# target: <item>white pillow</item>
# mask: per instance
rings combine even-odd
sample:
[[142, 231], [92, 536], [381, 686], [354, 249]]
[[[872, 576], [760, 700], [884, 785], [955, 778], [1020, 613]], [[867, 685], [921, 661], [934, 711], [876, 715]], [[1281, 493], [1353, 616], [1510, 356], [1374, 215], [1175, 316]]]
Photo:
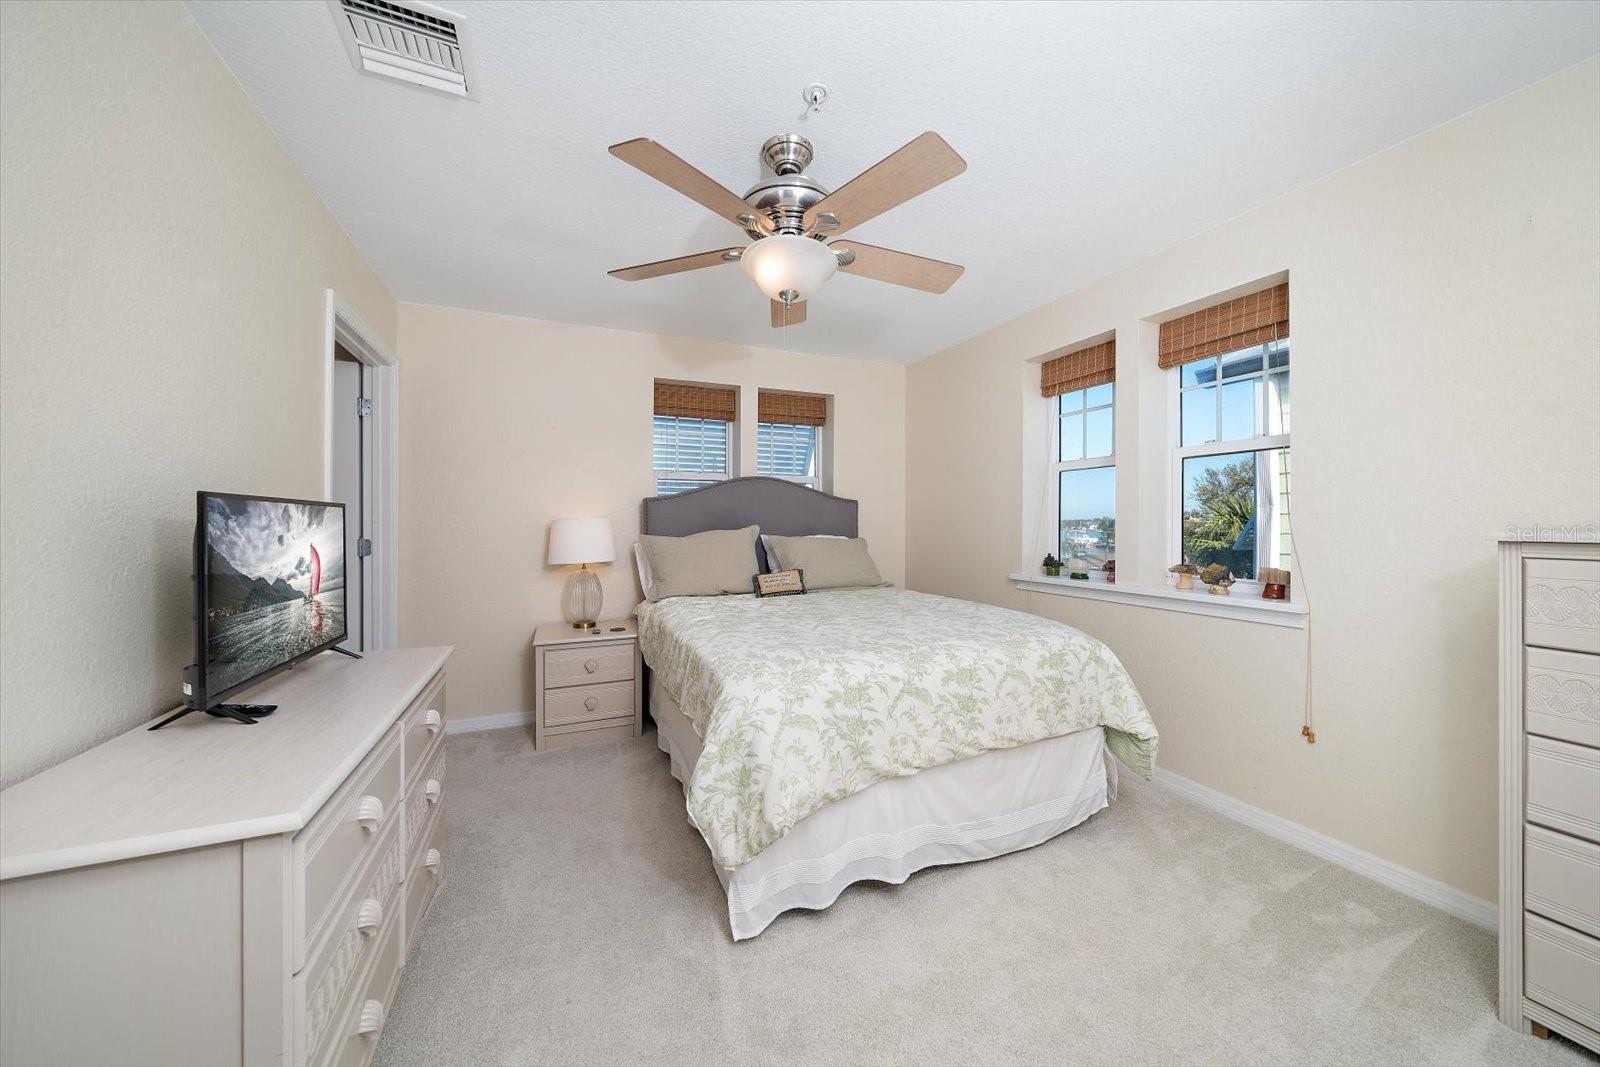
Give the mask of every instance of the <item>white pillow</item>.
[[652, 599], [651, 594], [653, 579], [648, 558], [642, 550], [640, 543], [636, 541], [633, 545], [633, 553], [636, 564], [636, 569], [640, 582], [642, 594], [647, 601]]
[[[760, 540], [763, 553], [769, 572], [776, 572], [783, 569], [780, 565], [777, 556], [772, 547], [768, 535], [760, 534]], [[843, 535], [807, 535], [825, 538], [845, 539]]]

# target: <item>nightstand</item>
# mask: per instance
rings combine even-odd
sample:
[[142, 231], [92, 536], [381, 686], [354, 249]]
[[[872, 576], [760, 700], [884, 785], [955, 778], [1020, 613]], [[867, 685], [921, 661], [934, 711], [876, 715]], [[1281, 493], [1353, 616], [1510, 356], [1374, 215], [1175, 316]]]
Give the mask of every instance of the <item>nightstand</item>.
[[604, 740], [639, 736], [642, 732], [642, 665], [635, 620], [601, 621], [593, 630], [577, 630], [565, 622], [540, 625], [534, 635], [536, 702], [534, 728], [535, 750], [544, 751]]

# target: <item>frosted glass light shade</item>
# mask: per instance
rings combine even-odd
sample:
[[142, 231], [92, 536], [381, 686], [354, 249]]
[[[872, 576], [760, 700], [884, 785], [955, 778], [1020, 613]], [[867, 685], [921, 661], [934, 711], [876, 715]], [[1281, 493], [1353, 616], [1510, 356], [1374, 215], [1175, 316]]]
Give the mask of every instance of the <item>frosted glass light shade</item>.
[[741, 258], [744, 270], [770, 299], [781, 302], [785, 291], [796, 293], [795, 300], [806, 300], [835, 273], [838, 263], [836, 256], [826, 245], [814, 239], [791, 234], [779, 234], [762, 238], [745, 249]]
[[546, 562], [551, 565], [562, 565], [612, 562], [615, 558], [614, 535], [609, 517], [595, 518], [563, 518], [553, 520], [550, 529]]

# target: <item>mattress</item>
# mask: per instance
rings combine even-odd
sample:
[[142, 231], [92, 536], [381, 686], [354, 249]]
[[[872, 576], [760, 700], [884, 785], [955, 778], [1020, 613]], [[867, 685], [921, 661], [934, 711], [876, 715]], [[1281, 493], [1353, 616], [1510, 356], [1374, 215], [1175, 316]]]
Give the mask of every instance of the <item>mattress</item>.
[[[878, 783], [812, 813], [753, 858], [733, 868], [715, 867], [727, 894], [729, 927], [736, 941], [755, 937], [785, 910], [828, 908], [849, 884], [869, 880], [898, 884], [922, 868], [991, 858], [1040, 844], [1104, 809], [1115, 795], [1115, 764], [1109, 757], [1102, 726], [987, 753]], [[649, 709], [657, 725], [658, 746], [668, 755], [672, 775], [687, 786], [702, 752], [702, 740], [669, 693], [652, 674]]]
[[704, 746], [686, 788], [686, 807], [720, 867], [739, 868], [788, 835], [802, 820], [870, 787], [989, 754], [1100, 727], [1104, 746], [1134, 772], [1149, 775], [1159, 737], [1127, 671], [1104, 643], [1063, 623], [991, 605], [891, 588], [851, 588], [764, 599], [746, 595], [670, 598], [638, 608], [641, 653]]

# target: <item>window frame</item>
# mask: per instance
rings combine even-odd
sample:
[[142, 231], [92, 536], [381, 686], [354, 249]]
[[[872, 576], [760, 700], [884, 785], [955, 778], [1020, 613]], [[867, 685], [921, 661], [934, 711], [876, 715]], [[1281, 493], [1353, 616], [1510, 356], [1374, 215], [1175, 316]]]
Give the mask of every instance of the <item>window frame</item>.
[[[796, 483], [820, 491], [821, 487], [822, 472], [824, 468], [824, 438], [823, 427], [804, 424], [761, 422], [756, 423], [756, 472], [758, 476], [775, 478]], [[813, 432], [814, 441], [812, 466], [813, 474], [808, 477], [793, 476], [769, 473], [765, 473], [760, 470], [760, 435], [762, 426], [788, 426], [790, 425], [807, 425]]]
[[[1264, 539], [1270, 532], [1273, 509], [1271, 490], [1259, 473], [1264, 453], [1291, 449], [1293, 419], [1290, 432], [1213, 441], [1182, 446], [1182, 404], [1184, 394], [1207, 386], [1183, 387], [1183, 364], [1168, 370], [1173, 387], [1169, 391], [1169, 422], [1171, 447], [1170, 486], [1170, 510], [1167, 525], [1169, 566], [1183, 562], [1184, 462], [1189, 459], [1247, 453], [1254, 453], [1258, 472], [1256, 480], [1256, 569], [1274, 564], [1264, 562], [1268, 558], [1276, 561], [1280, 554], [1276, 549], [1264, 554], [1262, 548]], [[1247, 381], [1259, 376], [1263, 383], [1260, 415], [1264, 429], [1272, 426], [1268, 411], [1269, 391], [1265, 387], [1269, 372], [1267, 356], [1264, 351], [1262, 371], [1235, 380]], [[1258, 595], [1264, 584], [1257, 578], [1235, 577], [1235, 590]], [[1216, 425], [1220, 434], [1222, 422], [1222, 379], [1212, 385], [1217, 389]], [[1217, 361], [1219, 368], [1221, 358], [1259, 345], [1249, 345], [1206, 358]], [[1284, 367], [1292, 382], [1293, 360], [1291, 344], [1289, 358]], [[1289, 569], [1293, 569], [1293, 545], [1291, 536]], [[1294, 598], [1294, 587], [1291, 583], [1289, 597]]]
[[[711, 483], [728, 480], [733, 477], [734, 450], [736, 421], [724, 421], [725, 444], [724, 448], [725, 466], [722, 472], [666, 470], [654, 468], [655, 418], [683, 419], [687, 416], [661, 416], [652, 412], [651, 429], [651, 475], [653, 495], [676, 495], [690, 490], [685, 489], [669, 494], [662, 494], [659, 489], [660, 481], [685, 481]], [[723, 421], [700, 418], [699, 422]]]
[[[1060, 403], [1061, 396], [1080, 391], [1085, 393], [1096, 386], [1085, 387], [1045, 398], [1050, 414], [1049, 452], [1050, 462], [1047, 466], [1046, 475], [1049, 484], [1048, 495], [1051, 505], [1047, 520], [1049, 527], [1053, 532], [1051, 554], [1059, 556], [1064, 566], [1068, 557], [1061, 556], [1061, 476], [1064, 472], [1117, 466], [1116, 441], [1117, 418], [1115, 381], [1106, 384], [1113, 386], [1109, 404], [1089, 406], [1085, 395], [1085, 405], [1082, 409], [1084, 433], [1087, 441], [1087, 415], [1090, 410], [1108, 410], [1111, 415], [1111, 452], [1106, 455], [1064, 461], [1060, 459], [1062, 413]], [[1109, 558], [1115, 559], [1115, 536]], [[1114, 497], [1112, 519], [1117, 520]], [[1103, 571], [1103, 567], [1090, 567], [1096, 571]]]

